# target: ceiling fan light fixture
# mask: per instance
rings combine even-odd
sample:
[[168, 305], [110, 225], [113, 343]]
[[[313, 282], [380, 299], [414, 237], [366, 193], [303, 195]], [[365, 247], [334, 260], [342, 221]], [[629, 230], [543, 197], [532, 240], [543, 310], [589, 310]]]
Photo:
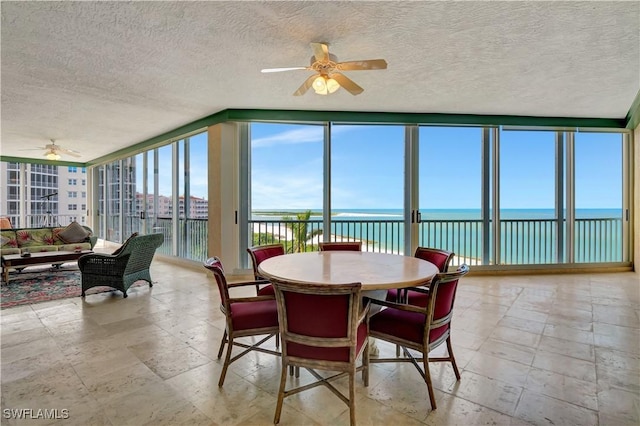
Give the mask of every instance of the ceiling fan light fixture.
[[59, 154], [54, 151], [50, 150], [45, 155], [48, 160], [53, 160], [51, 161], [58, 160], [62, 157]]
[[334, 79], [323, 75], [319, 75], [314, 81], [312, 85], [316, 94], [325, 95], [336, 92], [340, 88], [340, 84]]

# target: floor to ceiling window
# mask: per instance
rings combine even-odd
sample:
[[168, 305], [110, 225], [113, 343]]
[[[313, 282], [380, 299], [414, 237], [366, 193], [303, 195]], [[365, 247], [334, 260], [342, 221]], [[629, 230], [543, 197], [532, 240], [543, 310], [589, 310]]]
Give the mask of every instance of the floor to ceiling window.
[[[567, 263], [628, 262], [624, 240], [626, 221], [624, 164], [627, 158], [624, 132], [598, 133], [558, 130], [490, 127], [414, 126], [325, 123], [321, 125], [308, 125], [251, 123], [248, 161], [250, 212], [248, 223], [250, 238], [240, 242], [240, 247], [278, 241], [287, 244], [289, 251], [314, 250], [317, 240], [362, 240], [364, 250], [402, 253], [418, 245], [442, 248], [457, 253], [454, 264], [491, 265], [547, 265]], [[305, 225], [304, 235], [293, 231]], [[332, 230], [320, 237], [327, 225]], [[319, 208], [329, 205], [330, 211]]]
[[286, 245], [287, 251], [292, 252], [311, 250], [315, 247], [322, 230], [324, 182], [323, 184], [324, 127], [320, 125], [297, 125], [252, 123], [250, 130], [250, 206], [250, 244], [254, 245], [281, 242]]
[[563, 207], [556, 211], [556, 190], [558, 182], [556, 171], [556, 133], [551, 131], [503, 130], [500, 134], [500, 157], [499, 174], [500, 178], [499, 209], [500, 226], [499, 231], [499, 246], [500, 264], [546, 264], [559, 262], [557, 249], [558, 225], [563, 223], [562, 213]]
[[[484, 234], [483, 229], [482, 189], [483, 177], [483, 129], [475, 127], [456, 127], [424, 126], [419, 128], [419, 159], [418, 163], [419, 189], [419, 217], [415, 221], [419, 228], [417, 246], [438, 248], [454, 252], [453, 266], [464, 263], [474, 265], [489, 263], [487, 249], [482, 243]], [[484, 211], [485, 218], [490, 212]]]
[[354, 125], [337, 125], [331, 125], [331, 235], [324, 238], [328, 241], [342, 241], [357, 240], [362, 241], [364, 250], [402, 253], [404, 248], [404, 126]]
[[208, 204], [207, 196], [208, 174], [206, 133], [198, 133], [158, 148], [154, 148], [139, 154], [96, 167], [95, 174], [98, 180], [98, 210], [100, 214], [100, 235], [109, 241], [121, 242], [134, 232], [147, 233], [163, 233], [164, 244], [158, 249], [159, 253], [201, 261], [206, 259]]
[[179, 163], [179, 202], [178, 229], [178, 256], [195, 260], [205, 260], [207, 256], [208, 218], [208, 173], [207, 150], [207, 133], [201, 133], [178, 141]]
[[577, 132], [575, 136], [575, 194], [574, 259], [575, 263], [594, 262], [618, 262], [623, 260], [623, 226], [626, 214], [623, 207], [623, 137], [620, 133]]

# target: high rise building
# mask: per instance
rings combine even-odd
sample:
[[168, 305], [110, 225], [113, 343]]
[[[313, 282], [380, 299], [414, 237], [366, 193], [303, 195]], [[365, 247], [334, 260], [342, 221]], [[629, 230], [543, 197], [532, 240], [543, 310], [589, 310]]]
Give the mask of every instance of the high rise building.
[[3, 195], [0, 199], [0, 215], [9, 217], [14, 227], [50, 226], [63, 225], [76, 221], [84, 225], [87, 221], [87, 178], [86, 169], [81, 167], [18, 163], [12, 162], [0, 162], [1, 189]]

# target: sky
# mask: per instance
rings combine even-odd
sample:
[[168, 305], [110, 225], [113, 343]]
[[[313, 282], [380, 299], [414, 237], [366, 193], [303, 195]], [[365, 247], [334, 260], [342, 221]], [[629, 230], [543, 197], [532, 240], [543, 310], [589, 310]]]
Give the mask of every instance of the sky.
[[[251, 123], [252, 205], [253, 210], [299, 209], [321, 209], [323, 192], [323, 127], [318, 125], [300, 125]], [[389, 125], [333, 125], [331, 151], [332, 209], [402, 209], [404, 189], [404, 127]], [[419, 205], [421, 209], [479, 209], [481, 201], [481, 129], [473, 127], [426, 127], [419, 128]], [[501, 209], [555, 208], [555, 133], [548, 131], [532, 131], [500, 130], [500, 191]], [[622, 160], [621, 135], [614, 133], [576, 133], [576, 208], [619, 208], [621, 204]]]
[[[313, 125], [251, 123], [252, 210], [308, 209], [321, 211], [323, 203], [323, 125]], [[404, 127], [397, 125], [333, 125], [331, 131], [332, 209], [402, 209], [404, 193]], [[424, 126], [419, 128], [419, 162], [418, 180], [420, 209], [480, 209], [481, 195], [481, 129], [476, 127], [450, 127]], [[502, 209], [553, 209], [555, 202], [555, 133], [550, 131], [500, 130], [500, 200]], [[618, 133], [577, 132], [575, 136], [576, 166], [576, 208], [620, 208], [622, 201], [621, 187], [622, 177], [622, 136]], [[206, 132], [190, 138], [191, 195], [207, 199]], [[161, 171], [171, 169], [172, 146], [159, 148], [160, 168], [160, 194], [171, 194], [171, 173]], [[182, 159], [185, 153], [180, 142], [179, 154]], [[180, 167], [181, 188], [184, 172]]]

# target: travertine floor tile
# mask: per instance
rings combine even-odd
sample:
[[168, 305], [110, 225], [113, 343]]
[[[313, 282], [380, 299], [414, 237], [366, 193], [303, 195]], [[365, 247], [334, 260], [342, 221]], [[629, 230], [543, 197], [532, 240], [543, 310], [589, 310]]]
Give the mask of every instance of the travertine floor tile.
[[[359, 374], [356, 380], [357, 419], [359, 425], [455, 425], [486, 424], [511, 425], [637, 425], [640, 421], [640, 287], [636, 273], [479, 277], [467, 276], [461, 281], [454, 311], [452, 343], [462, 376], [457, 382], [448, 362], [430, 365], [438, 408], [431, 411], [425, 383], [412, 364], [371, 364], [369, 387], [365, 388]], [[127, 299], [114, 292], [17, 307], [0, 311], [1, 357], [1, 408], [69, 409], [69, 419], [46, 422], [2, 418], [2, 425], [42, 424], [68, 425], [272, 425], [280, 376], [280, 359], [271, 355], [252, 353], [231, 364], [223, 388], [216, 386], [223, 363], [216, 356], [225, 325], [215, 284], [199, 264], [194, 269], [156, 260], [151, 269], [157, 283], [152, 289], [145, 285], [134, 286]], [[348, 407], [327, 389], [319, 388], [285, 399], [280, 425], [348, 425]], [[382, 357], [395, 357], [395, 345], [376, 341]], [[299, 379], [287, 376], [288, 385], [309, 383], [312, 377], [303, 370]], [[435, 357], [447, 353], [444, 344], [431, 353]], [[335, 383], [342, 392], [347, 390], [346, 378]], [[275, 349], [273, 338], [267, 345]]]
[[515, 416], [532, 423], [536, 425], [553, 425], [560, 426], [564, 425], [568, 426], [581, 425], [594, 425], [598, 424], [598, 416], [596, 411], [574, 405], [567, 402], [556, 399], [525, 390], [519, 403], [516, 411]]

